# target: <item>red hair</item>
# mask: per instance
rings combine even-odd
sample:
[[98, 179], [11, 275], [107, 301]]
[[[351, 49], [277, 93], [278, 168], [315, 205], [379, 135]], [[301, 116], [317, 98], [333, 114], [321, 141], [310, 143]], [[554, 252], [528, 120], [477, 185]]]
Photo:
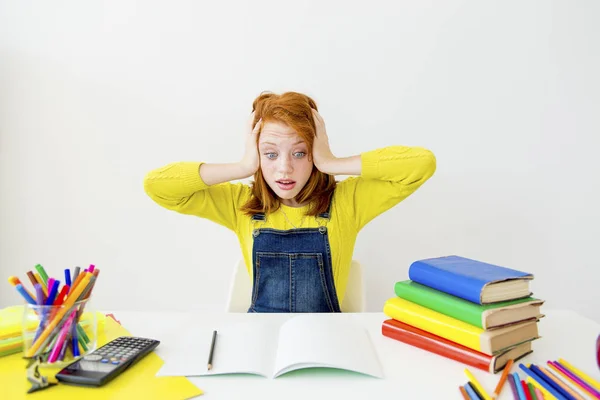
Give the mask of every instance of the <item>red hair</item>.
[[[316, 129], [311, 108], [318, 111], [317, 106], [313, 99], [303, 94], [295, 92], [287, 92], [279, 95], [268, 92], [264, 92], [255, 99], [252, 106], [254, 114], [253, 126], [262, 118], [263, 124], [269, 121], [275, 121], [283, 123], [290, 127], [304, 140], [308, 148], [308, 154], [312, 157], [312, 149]], [[316, 168], [313, 163], [313, 168], [309, 179], [296, 198], [298, 203], [310, 202], [307, 215], [317, 215], [326, 211], [335, 188], [336, 184], [334, 176], [323, 173]], [[252, 185], [252, 195], [249, 201], [240, 208], [246, 214], [264, 213], [268, 214], [277, 210], [280, 206], [280, 200], [266, 182], [259, 167], [254, 176], [254, 181]], [[257, 137], [257, 147], [260, 133]]]

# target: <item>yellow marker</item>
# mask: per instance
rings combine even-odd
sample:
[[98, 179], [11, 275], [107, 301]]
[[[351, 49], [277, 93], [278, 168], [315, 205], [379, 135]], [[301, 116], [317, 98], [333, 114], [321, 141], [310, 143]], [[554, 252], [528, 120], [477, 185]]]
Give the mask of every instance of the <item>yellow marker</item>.
[[559, 358], [559, 362], [568, 368], [577, 375], [583, 380], [591, 386], [593, 386], [596, 390], [600, 390], [600, 383], [592, 378], [588, 375], [582, 371], [578, 369], [571, 364], [569, 363], [565, 360], [561, 358]]
[[464, 372], [470, 381], [481, 394], [483, 396], [484, 400], [492, 400], [492, 399], [487, 393], [482, 386], [476, 379], [470, 371], [466, 368], [465, 368]]

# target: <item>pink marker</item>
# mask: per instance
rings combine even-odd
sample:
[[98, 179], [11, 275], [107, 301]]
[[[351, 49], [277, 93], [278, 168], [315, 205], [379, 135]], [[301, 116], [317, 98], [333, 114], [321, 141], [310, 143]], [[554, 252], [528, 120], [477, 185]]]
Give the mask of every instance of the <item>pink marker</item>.
[[76, 314], [76, 311], [73, 311], [64, 325], [60, 332], [54, 347], [51, 352], [48, 359], [48, 363], [54, 363], [58, 357], [63, 346], [65, 339]]
[[89, 268], [86, 270], [91, 273], [94, 271], [95, 267], [95, 265], [94, 264], [90, 264]]

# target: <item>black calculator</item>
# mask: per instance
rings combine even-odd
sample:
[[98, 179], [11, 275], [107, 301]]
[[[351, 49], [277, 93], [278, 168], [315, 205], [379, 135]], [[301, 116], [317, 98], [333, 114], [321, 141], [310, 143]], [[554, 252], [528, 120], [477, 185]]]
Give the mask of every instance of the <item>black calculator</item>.
[[116, 377], [152, 351], [161, 343], [157, 340], [138, 337], [130, 337], [124, 336], [116, 338], [99, 348], [65, 367], [56, 375], [56, 379], [61, 382], [87, 386], [101, 386], [105, 384]]

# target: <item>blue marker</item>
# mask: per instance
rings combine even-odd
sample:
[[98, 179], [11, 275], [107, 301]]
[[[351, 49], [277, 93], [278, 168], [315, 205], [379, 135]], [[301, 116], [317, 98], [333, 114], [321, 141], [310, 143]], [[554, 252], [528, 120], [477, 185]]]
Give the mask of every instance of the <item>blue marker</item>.
[[60, 286], [60, 281], [56, 280], [52, 281], [52, 286], [49, 290], [48, 296], [45, 305], [49, 306], [53, 304], [54, 301], [58, 291], [58, 287]]
[[22, 284], [18, 284], [15, 286], [17, 290], [22, 296], [26, 301], [27, 303], [36, 305], [36, 302], [29, 294], [25, 289]]
[[71, 287], [71, 280], [70, 269], [68, 268], [64, 270], [65, 282], [65, 284]]

